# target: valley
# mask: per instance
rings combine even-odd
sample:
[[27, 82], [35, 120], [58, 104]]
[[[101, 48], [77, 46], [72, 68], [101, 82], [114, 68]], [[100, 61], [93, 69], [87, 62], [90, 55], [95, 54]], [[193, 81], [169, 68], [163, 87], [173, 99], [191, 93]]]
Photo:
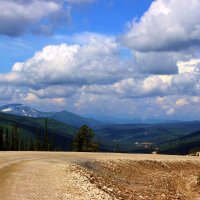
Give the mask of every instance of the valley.
[[143, 153], [152, 153], [157, 148], [159, 148], [161, 153], [168, 154], [178, 154], [185, 155], [199, 150], [200, 146], [200, 121], [185, 121], [181, 122], [177, 121], [148, 124], [141, 123], [135, 124], [118, 124], [112, 123], [108, 124], [92, 119], [82, 117], [68, 111], [54, 112], [42, 112], [21, 104], [4, 105], [0, 109], [0, 126], [2, 126], [5, 132], [7, 128], [10, 136], [11, 137], [13, 123], [17, 126], [20, 138], [26, 141], [30, 138], [34, 140], [39, 137], [42, 142], [44, 138], [45, 126], [45, 120], [48, 119], [48, 130], [49, 138], [52, 142], [54, 149], [58, 150], [67, 151], [72, 150], [72, 144], [74, 136], [80, 127], [85, 124], [91, 127], [95, 133], [95, 140], [100, 146], [100, 151], [107, 152], [120, 152]]

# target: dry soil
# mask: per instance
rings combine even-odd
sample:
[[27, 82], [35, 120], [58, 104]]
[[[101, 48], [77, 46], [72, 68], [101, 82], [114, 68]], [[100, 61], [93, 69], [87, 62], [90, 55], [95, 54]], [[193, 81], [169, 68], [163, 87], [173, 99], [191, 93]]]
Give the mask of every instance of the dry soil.
[[95, 200], [129, 199], [138, 200], [142, 199], [151, 200], [200, 200], [200, 184], [198, 184], [197, 178], [200, 173], [200, 157], [178, 156], [151, 155], [135, 154], [80, 153], [71, 152], [65, 153], [36, 152], [0, 152], [0, 200], [45, 200], [50, 199], [55, 200], [59, 199], [80, 200]]

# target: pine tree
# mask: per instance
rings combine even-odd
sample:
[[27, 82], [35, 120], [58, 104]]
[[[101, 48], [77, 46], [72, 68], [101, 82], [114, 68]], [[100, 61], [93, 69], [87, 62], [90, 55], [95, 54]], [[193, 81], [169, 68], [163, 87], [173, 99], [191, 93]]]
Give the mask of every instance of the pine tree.
[[35, 149], [34, 150], [34, 145], [32, 137], [30, 137], [29, 146], [29, 151], [34, 151]]
[[55, 148], [54, 143], [54, 137], [55, 136], [51, 135], [49, 141], [49, 151], [54, 151]]
[[12, 134], [11, 141], [11, 150], [14, 151], [15, 149], [15, 138], [14, 125], [13, 126]]
[[42, 149], [42, 145], [41, 144], [39, 131], [37, 130], [35, 144], [35, 150], [37, 151], [41, 151]]
[[3, 129], [4, 128], [0, 127], [0, 151], [4, 150], [3, 149]]
[[25, 151], [29, 150], [28, 144], [28, 140], [26, 136], [25, 144], [24, 145], [24, 149]]
[[15, 124], [13, 124], [12, 138], [11, 145], [11, 149], [12, 151], [16, 151], [19, 150], [19, 144], [18, 139], [19, 141], [18, 136], [18, 132], [17, 125]]
[[93, 130], [86, 125], [83, 125], [79, 130], [74, 139], [74, 149], [78, 151], [98, 151], [99, 146], [97, 145], [99, 144], [94, 143], [92, 140], [94, 136], [94, 134]]
[[45, 122], [45, 131], [44, 142], [43, 149], [44, 151], [48, 151], [49, 149], [49, 144], [48, 131], [48, 120], [46, 117]]
[[21, 139], [20, 144], [20, 151], [24, 151], [25, 149], [24, 141], [25, 140]]
[[8, 128], [6, 128], [5, 135], [4, 145], [4, 149], [8, 151], [10, 149], [9, 138], [9, 133]]
[[15, 125], [15, 138], [16, 142], [15, 149], [17, 152], [19, 149], [19, 138], [17, 125]]

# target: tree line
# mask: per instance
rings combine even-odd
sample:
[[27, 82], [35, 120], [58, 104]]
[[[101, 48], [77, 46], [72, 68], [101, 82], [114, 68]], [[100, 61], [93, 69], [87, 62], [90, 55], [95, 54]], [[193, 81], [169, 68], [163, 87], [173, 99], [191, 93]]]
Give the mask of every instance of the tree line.
[[35, 137], [29, 136], [31, 137], [24, 137], [20, 134], [19, 129], [16, 123], [14, 123], [10, 126], [9, 127], [11, 128], [0, 126], [0, 151], [50, 151], [54, 150], [54, 146], [52, 140], [50, 143], [49, 141], [48, 130], [47, 119], [45, 119], [45, 130], [44, 135], [42, 138], [38, 132]]
[[[44, 132], [42, 136], [38, 133], [35, 134], [37, 135], [33, 137], [29, 136], [31, 137], [22, 136], [16, 123], [14, 123], [10, 126], [9, 127], [11, 128], [0, 126], [0, 151], [57, 151], [61, 149], [55, 147], [53, 139], [49, 137], [48, 130], [48, 122], [46, 118], [45, 121], [45, 128]], [[94, 139], [94, 131], [89, 127], [85, 125], [83, 125], [75, 135], [71, 146], [73, 147], [69, 150], [84, 152], [82, 151], [90, 152], [94, 152], [99, 150], [99, 146], [98, 144], [94, 142], [93, 137]]]

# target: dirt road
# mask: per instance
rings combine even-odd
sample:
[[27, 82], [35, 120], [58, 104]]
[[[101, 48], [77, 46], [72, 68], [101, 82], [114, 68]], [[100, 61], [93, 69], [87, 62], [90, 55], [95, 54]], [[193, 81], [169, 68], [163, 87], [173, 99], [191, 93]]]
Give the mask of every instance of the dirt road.
[[200, 200], [200, 188], [197, 182], [197, 177], [200, 172], [200, 157], [176, 156], [146, 155], [116, 154], [94, 153], [62, 153], [28, 152], [0, 152], [0, 199], [3, 200], [43, 200], [48, 199], [92, 200], [133, 199], [164, 200], [179, 199]]

